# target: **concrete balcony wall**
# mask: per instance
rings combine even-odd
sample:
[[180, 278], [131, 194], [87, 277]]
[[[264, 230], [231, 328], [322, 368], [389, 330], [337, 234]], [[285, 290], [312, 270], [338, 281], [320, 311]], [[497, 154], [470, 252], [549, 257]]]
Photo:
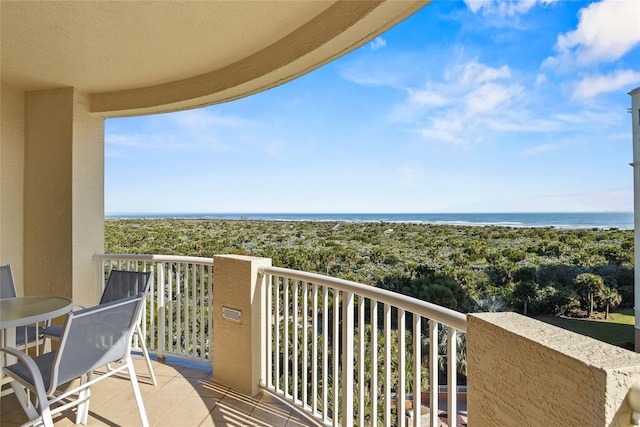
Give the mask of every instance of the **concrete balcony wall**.
[[467, 315], [468, 391], [468, 425], [497, 427], [504, 426], [554, 426], [607, 427], [631, 425], [631, 410], [626, 398], [630, 387], [640, 380], [640, 355], [632, 352], [513, 313], [480, 313]]

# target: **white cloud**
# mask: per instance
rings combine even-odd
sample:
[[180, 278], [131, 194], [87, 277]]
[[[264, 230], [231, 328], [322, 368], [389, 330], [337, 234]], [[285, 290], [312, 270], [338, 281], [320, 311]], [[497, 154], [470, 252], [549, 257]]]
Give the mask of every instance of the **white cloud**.
[[555, 48], [559, 54], [549, 57], [544, 61], [543, 66], [565, 70], [574, 66], [574, 64], [584, 65], [602, 62], [614, 61], [622, 57], [640, 42], [640, 2], [635, 1], [604, 0], [600, 2], [593, 3], [579, 11], [579, 22], [576, 29], [558, 36]]
[[535, 84], [538, 85], [545, 84], [543, 83], [547, 82], [547, 78], [546, 75], [542, 74], [538, 74], [536, 78]]
[[538, 3], [545, 5], [553, 2], [556, 0], [464, 0], [465, 3], [470, 10], [474, 13], [480, 12], [484, 15], [496, 15], [500, 17], [512, 17], [517, 15], [526, 13]]
[[409, 102], [416, 105], [423, 106], [441, 106], [445, 105], [450, 102], [443, 95], [432, 90], [427, 89], [423, 90], [414, 90], [416, 89], [408, 89], [409, 97]]
[[619, 70], [607, 75], [597, 75], [586, 77], [577, 84], [573, 93], [573, 98], [580, 99], [590, 98], [600, 94], [619, 91], [625, 88], [634, 87], [640, 82], [640, 72], [629, 70]]
[[367, 86], [386, 86], [395, 87], [399, 86], [400, 77], [394, 73], [384, 69], [380, 68], [373, 70], [367, 67], [361, 67], [356, 65], [341, 71], [341, 75], [344, 79], [357, 84]]
[[513, 81], [510, 68], [505, 65], [498, 67], [491, 67], [474, 60], [447, 69], [444, 73], [442, 80], [429, 80], [424, 88], [412, 88], [407, 90], [408, 96], [404, 103], [395, 107], [391, 119], [416, 125], [416, 132], [427, 140], [459, 145], [465, 145], [482, 141], [486, 133], [493, 130], [504, 131], [514, 129], [529, 128], [534, 125], [523, 122], [524, 117], [516, 117], [511, 107], [516, 100], [520, 99], [524, 91], [522, 85]]
[[376, 50], [380, 49], [386, 46], [386, 40], [381, 37], [377, 37], [369, 43], [370, 48], [375, 51]]
[[498, 69], [486, 66], [475, 61], [472, 61], [467, 63], [463, 66], [462, 75], [459, 82], [465, 85], [476, 85], [493, 81], [498, 79], [511, 77], [511, 73], [510, 68], [506, 65], [504, 65]]
[[523, 90], [522, 86], [516, 85], [491, 84], [482, 85], [467, 95], [465, 102], [467, 115], [474, 115], [491, 112], [501, 106], [511, 103]]

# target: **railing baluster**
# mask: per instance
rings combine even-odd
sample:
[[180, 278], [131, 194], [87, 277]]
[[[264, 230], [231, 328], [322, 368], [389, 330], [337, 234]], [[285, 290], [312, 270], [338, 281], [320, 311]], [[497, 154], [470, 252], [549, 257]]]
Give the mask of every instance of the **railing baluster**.
[[333, 394], [333, 426], [338, 427], [340, 424], [339, 413], [340, 409], [339, 400], [340, 395], [339, 388], [339, 353], [340, 341], [339, 336], [340, 332], [339, 328], [340, 318], [340, 292], [336, 289], [332, 287], [333, 303], [333, 331], [332, 338], [333, 346], [336, 350], [332, 352], [332, 360], [333, 382], [332, 386]]
[[447, 368], [448, 402], [447, 406], [448, 410], [448, 427], [455, 427], [457, 419], [457, 354], [457, 330], [449, 325], [447, 328], [447, 340], [448, 345], [447, 352]]
[[284, 351], [283, 349], [284, 361], [283, 365], [284, 387], [284, 396], [287, 397], [289, 396], [289, 325], [289, 278], [282, 278], [284, 291], [283, 294], [283, 300], [282, 304], [283, 310], [283, 324], [284, 330], [283, 335]]
[[207, 360], [211, 360], [213, 353], [213, 313], [209, 312], [209, 307], [213, 307], [213, 264], [208, 266], [208, 286], [207, 307], [209, 332], [209, 336], [206, 337], [209, 343], [209, 351]]
[[414, 369], [413, 376], [413, 404], [412, 413], [413, 427], [420, 427], [421, 423], [421, 391], [422, 375], [421, 368], [422, 360], [421, 339], [422, 341], [421, 332], [421, 316], [413, 313], [413, 345], [414, 349], [413, 354], [413, 365]]
[[311, 384], [312, 391], [311, 412], [315, 417], [317, 414], [318, 392], [318, 356], [318, 329], [319, 325], [318, 320], [318, 285], [314, 283], [312, 289], [312, 302], [313, 306], [312, 319], [312, 386]]
[[197, 308], [198, 304], [196, 299], [197, 295], [196, 287], [197, 279], [196, 269], [194, 265], [190, 263], [191, 279], [192, 286], [191, 293], [193, 299], [189, 300], [192, 308], [191, 311], [191, 317], [192, 321], [191, 328], [191, 342], [193, 347], [192, 356], [195, 359], [197, 355], [198, 340], [197, 333]]
[[159, 340], [158, 345], [158, 359], [164, 359], [165, 343], [165, 332], [166, 328], [165, 317], [165, 304], [166, 306], [165, 297], [165, 263], [163, 262], [158, 263], [158, 277], [157, 281], [158, 285], [158, 328], [159, 326], [158, 336]]
[[299, 314], [298, 310], [299, 306], [298, 297], [299, 299], [299, 281], [293, 281], [293, 299], [292, 322], [293, 334], [292, 367], [292, 378], [293, 382], [292, 387], [292, 397], [294, 402], [297, 402], [299, 397], [298, 394], [298, 338]]
[[268, 388], [272, 388], [274, 386], [273, 379], [274, 370], [273, 363], [274, 346], [273, 341], [273, 327], [274, 323], [273, 300], [272, 296], [273, 294], [273, 283], [271, 274], [265, 274], [264, 280], [266, 281], [265, 285], [266, 289], [266, 307], [265, 311], [266, 337], [266, 384]]
[[275, 336], [274, 345], [274, 362], [275, 373], [274, 382], [276, 391], [280, 391], [280, 328], [280, 283], [281, 279], [279, 276], [275, 276], [274, 289], [275, 308], [274, 317], [274, 332]]
[[397, 421], [398, 425], [406, 425], [405, 421], [406, 395], [406, 362], [405, 323], [405, 309], [398, 309], [398, 372], [398, 377], [399, 381], [398, 385], [398, 389], [396, 393], [397, 398], [396, 409]]
[[174, 336], [174, 311], [177, 306], [174, 299], [174, 287], [176, 263], [169, 263], [169, 271], [168, 275], [169, 279], [168, 287], [169, 291], [169, 320], [167, 324], [166, 323], [167, 329], [167, 351], [172, 352], [174, 351], [173, 334]]
[[189, 354], [190, 343], [191, 345], [189, 327], [190, 329], [190, 296], [189, 287], [190, 279], [189, 264], [184, 262], [183, 266], [184, 270], [183, 285], [183, 315], [184, 333], [183, 331], [184, 344], [179, 348], [183, 348]]
[[391, 406], [392, 402], [391, 393], [391, 318], [391, 305], [384, 303], [384, 342], [385, 346], [384, 348], [385, 352], [384, 369], [384, 384], [385, 406], [385, 427], [391, 427]]
[[[199, 303], [200, 315], [199, 323], [201, 326], [205, 325], [206, 298], [205, 295], [205, 269], [203, 264], [199, 264], [200, 287], [200, 305]], [[204, 358], [206, 349], [205, 344], [205, 333], [201, 328], [199, 337], [200, 339], [199, 347], [200, 351], [200, 357]]]
[[365, 319], [365, 299], [362, 297], [358, 297], [358, 378], [358, 426], [365, 426], [365, 420], [364, 416], [366, 412], [364, 408], [365, 406], [364, 394], [365, 374]]
[[354, 407], [353, 403], [354, 391], [354, 378], [353, 374], [354, 366], [354, 344], [352, 335], [354, 331], [354, 297], [353, 293], [347, 292], [342, 292], [342, 366], [341, 366], [343, 382], [342, 387], [342, 425], [351, 425], [354, 419], [353, 415]]
[[429, 355], [430, 369], [429, 373], [430, 379], [430, 422], [432, 426], [438, 425], [438, 344], [439, 346], [438, 337], [438, 323], [434, 320], [430, 320], [430, 340], [429, 345], [430, 357]]
[[372, 409], [371, 407], [372, 426], [376, 427], [378, 420], [378, 410], [377, 406], [378, 402], [378, 355], [378, 300], [371, 300], [370, 312], [371, 322], [371, 362], [372, 370], [375, 369], [372, 373], [371, 386], [372, 392], [371, 401]]
[[309, 368], [308, 361], [309, 357], [308, 330], [309, 321], [308, 316], [308, 296], [309, 284], [305, 281], [302, 290], [302, 299], [303, 303], [302, 312], [302, 329], [303, 333], [302, 340], [303, 356], [301, 369], [302, 383], [302, 407], [306, 407], [308, 404], [308, 377], [307, 373]]
[[328, 287], [324, 285], [323, 290], [322, 326], [323, 344], [323, 365], [322, 367], [323, 371], [322, 378], [323, 400], [323, 404], [322, 408], [323, 414], [323, 420], [325, 423], [329, 420], [328, 413], [329, 415], [328, 402], [328, 390], [329, 386], [328, 375], [328, 329], [329, 325], [328, 318]]

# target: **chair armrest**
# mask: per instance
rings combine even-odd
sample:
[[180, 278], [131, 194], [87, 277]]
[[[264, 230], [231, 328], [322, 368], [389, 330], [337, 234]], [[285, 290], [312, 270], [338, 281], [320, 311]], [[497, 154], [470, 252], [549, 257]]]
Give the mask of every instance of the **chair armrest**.
[[[0, 348], [0, 353], [6, 353], [15, 357], [23, 363], [29, 371], [35, 383], [31, 385], [36, 388], [38, 395], [43, 396], [47, 395], [41, 373], [37, 365], [31, 356], [17, 349], [10, 347]], [[15, 379], [15, 377], [9, 368], [14, 365], [4, 366], [3, 370], [7, 375]]]

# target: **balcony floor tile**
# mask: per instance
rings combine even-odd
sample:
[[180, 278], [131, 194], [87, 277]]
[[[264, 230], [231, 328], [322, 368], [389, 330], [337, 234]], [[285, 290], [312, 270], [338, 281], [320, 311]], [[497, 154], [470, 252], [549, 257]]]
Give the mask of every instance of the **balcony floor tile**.
[[[315, 425], [284, 404], [265, 395], [256, 398], [243, 395], [212, 381], [212, 370], [209, 366], [168, 357], [164, 363], [158, 363], [153, 355], [153, 365], [158, 384], [155, 388], [149, 379], [145, 362], [141, 355], [134, 354], [134, 362], [150, 426], [158, 427], [181, 427], [202, 426], [229, 427], [244, 426], [295, 427]], [[88, 426], [115, 426], [132, 427], [141, 425], [130, 382], [125, 376], [116, 375], [93, 385]], [[14, 396], [10, 395], [0, 399], [0, 424], [4, 427], [18, 426], [27, 421], [26, 417]], [[54, 419], [55, 427], [68, 427], [75, 426], [75, 411], [69, 410], [57, 415]]]

